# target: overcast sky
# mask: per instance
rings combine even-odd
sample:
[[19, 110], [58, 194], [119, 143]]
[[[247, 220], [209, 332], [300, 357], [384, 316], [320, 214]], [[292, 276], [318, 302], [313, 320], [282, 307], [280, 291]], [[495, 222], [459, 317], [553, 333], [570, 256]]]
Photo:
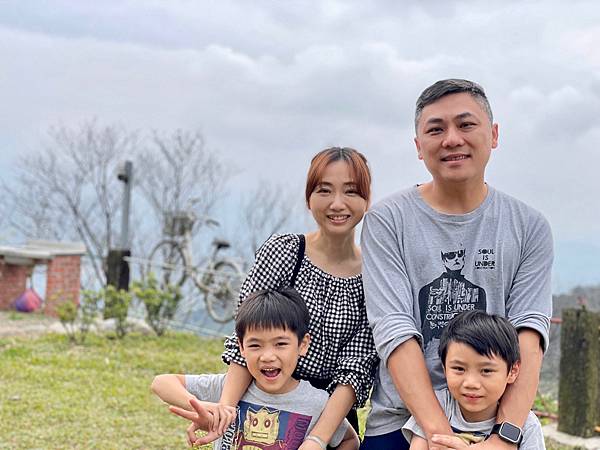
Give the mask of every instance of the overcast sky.
[[496, 187], [523, 200], [543, 212], [552, 224], [558, 251], [555, 289], [561, 290], [577, 282], [600, 282], [600, 52], [600, 8], [596, 1], [461, 1], [250, 1], [28, 1], [2, 2], [0, 9], [0, 168], [4, 176], [10, 176], [10, 166], [18, 155], [37, 147], [46, 128], [57, 123], [78, 124], [95, 116], [104, 123], [120, 123], [132, 129], [200, 129], [209, 146], [242, 169], [231, 184], [234, 193], [267, 177], [296, 186], [300, 192], [310, 156], [326, 146], [353, 146], [368, 155], [374, 176], [375, 200], [429, 177], [416, 156], [413, 140], [413, 105], [421, 90], [440, 78], [458, 77], [476, 80], [486, 89], [500, 129], [500, 142], [488, 167], [487, 180]]

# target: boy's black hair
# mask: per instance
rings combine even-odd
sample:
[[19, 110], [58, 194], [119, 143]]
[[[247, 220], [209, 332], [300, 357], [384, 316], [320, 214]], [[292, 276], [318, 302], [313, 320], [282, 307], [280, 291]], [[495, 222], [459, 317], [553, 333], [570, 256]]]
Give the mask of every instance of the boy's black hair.
[[276, 290], [262, 290], [249, 295], [241, 304], [237, 311], [235, 329], [238, 338], [241, 343], [248, 329], [264, 329], [281, 328], [294, 332], [300, 342], [308, 332], [310, 320], [309, 312], [303, 299], [294, 288], [283, 288]]
[[478, 354], [490, 357], [494, 355], [503, 359], [507, 364], [509, 371], [520, 358], [518, 335], [514, 326], [506, 318], [477, 310], [472, 310], [455, 316], [448, 324], [441, 335], [438, 352], [444, 368], [446, 364], [446, 358], [449, 344], [453, 342], [466, 344], [473, 348]]

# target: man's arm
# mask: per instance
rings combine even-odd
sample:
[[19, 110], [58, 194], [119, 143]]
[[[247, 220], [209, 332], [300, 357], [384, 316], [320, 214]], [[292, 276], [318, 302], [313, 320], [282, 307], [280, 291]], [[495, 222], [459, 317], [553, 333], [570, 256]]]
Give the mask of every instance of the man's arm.
[[400, 396], [430, 441], [432, 434], [452, 434], [452, 430], [435, 394], [430, 379], [421, 348], [416, 339], [412, 338], [404, 342], [393, 351], [388, 360], [387, 366]]
[[413, 436], [410, 442], [410, 450], [428, 450], [428, 442], [424, 439], [418, 436], [414, 435]]
[[[529, 220], [523, 239], [522, 257], [506, 302], [506, 311], [507, 317], [519, 331], [519, 345], [521, 356], [521, 366], [519, 375], [514, 383], [508, 387], [501, 400], [497, 416], [497, 422], [508, 421], [522, 428], [532, 406], [536, 395], [544, 350], [548, 344], [549, 318], [552, 310], [551, 273], [553, 258], [553, 246], [551, 230], [547, 221], [538, 213], [530, 213]], [[474, 446], [481, 449], [515, 449], [515, 446], [501, 440], [498, 435], [493, 435], [490, 439]]]
[[367, 213], [363, 227], [361, 244], [363, 260], [363, 279], [368, 317], [372, 327], [375, 344], [382, 362], [387, 368], [401, 398], [429, 438], [433, 433], [450, 434], [451, 429], [434, 392], [421, 348], [417, 339], [422, 339], [415, 318], [413, 294], [402, 251], [403, 246], [394, 221], [386, 210], [375, 208]]
[[[496, 423], [508, 421], [522, 428], [526, 420], [535, 398], [539, 381], [539, 375], [541, 368], [543, 355], [540, 336], [536, 331], [529, 329], [520, 329], [519, 334], [519, 346], [521, 354], [521, 368], [515, 383], [508, 386], [500, 402]], [[502, 449], [514, 449], [518, 447], [500, 439], [498, 435], [492, 435], [486, 442], [475, 445], [477, 448]]]

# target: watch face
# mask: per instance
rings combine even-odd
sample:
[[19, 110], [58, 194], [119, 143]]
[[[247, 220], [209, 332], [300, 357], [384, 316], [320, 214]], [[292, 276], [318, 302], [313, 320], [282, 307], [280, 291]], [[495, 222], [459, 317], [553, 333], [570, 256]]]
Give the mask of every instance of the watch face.
[[514, 443], [518, 443], [521, 437], [521, 429], [512, 424], [508, 422], [503, 422], [500, 427], [499, 433], [498, 434], [505, 439]]

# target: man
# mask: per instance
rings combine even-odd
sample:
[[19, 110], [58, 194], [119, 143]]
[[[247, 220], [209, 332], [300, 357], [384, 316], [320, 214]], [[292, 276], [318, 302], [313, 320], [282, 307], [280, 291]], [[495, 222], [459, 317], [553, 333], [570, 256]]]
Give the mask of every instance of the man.
[[[430, 448], [445, 449], [430, 440], [434, 434], [452, 434], [451, 428], [432, 390], [446, 387], [439, 357], [432, 351], [423, 352], [424, 345], [434, 341], [449, 320], [464, 310], [481, 309], [507, 317], [518, 330], [522, 364], [519, 378], [507, 390], [499, 406], [497, 420], [505, 425], [487, 440], [473, 447], [481, 449], [515, 449], [510, 440], [523, 426], [536, 394], [543, 351], [547, 347], [551, 299], [550, 275], [553, 256], [551, 231], [547, 221], [536, 211], [519, 201], [494, 189], [485, 182], [485, 169], [492, 151], [498, 145], [498, 125], [493, 122], [492, 112], [484, 91], [478, 84], [465, 80], [450, 79], [437, 82], [425, 90], [417, 101], [415, 120], [417, 154], [433, 177], [431, 181], [397, 193], [375, 205], [366, 216], [362, 234], [363, 274], [367, 309], [381, 361], [371, 400], [372, 405], [362, 450], [409, 448], [400, 430], [411, 413], [426, 435]], [[446, 268], [455, 267], [454, 273], [438, 278], [440, 251]]]

